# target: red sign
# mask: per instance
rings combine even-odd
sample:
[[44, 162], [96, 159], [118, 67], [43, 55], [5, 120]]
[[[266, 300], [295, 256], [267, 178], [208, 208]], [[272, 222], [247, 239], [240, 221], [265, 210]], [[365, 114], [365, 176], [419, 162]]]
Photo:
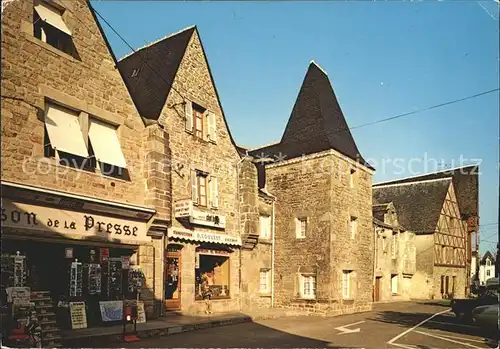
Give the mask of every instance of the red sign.
[[109, 248], [100, 248], [100, 262], [103, 263], [109, 258]]

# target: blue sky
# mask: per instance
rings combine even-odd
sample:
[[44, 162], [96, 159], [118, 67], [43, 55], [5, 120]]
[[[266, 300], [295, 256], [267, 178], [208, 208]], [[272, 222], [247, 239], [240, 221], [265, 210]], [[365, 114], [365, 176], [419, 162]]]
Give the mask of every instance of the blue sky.
[[[92, 1], [93, 5], [133, 47], [137, 48], [193, 24], [198, 26], [227, 119], [235, 141], [243, 146], [254, 147], [280, 139], [309, 63], [314, 58], [327, 72], [350, 127], [476, 94], [499, 87], [499, 24], [498, 3], [491, 0], [480, 2], [469, 1], [425, 2], [245, 2], [112, 2]], [[371, 160], [377, 169], [374, 180], [378, 182], [437, 170], [434, 160], [451, 168], [481, 161], [480, 190], [481, 252], [495, 248], [498, 240], [499, 150], [499, 92], [391, 121], [361, 128], [352, 131], [363, 157]], [[131, 50], [103, 23], [109, 41], [118, 58]], [[404, 171], [393, 162], [405, 163]]]

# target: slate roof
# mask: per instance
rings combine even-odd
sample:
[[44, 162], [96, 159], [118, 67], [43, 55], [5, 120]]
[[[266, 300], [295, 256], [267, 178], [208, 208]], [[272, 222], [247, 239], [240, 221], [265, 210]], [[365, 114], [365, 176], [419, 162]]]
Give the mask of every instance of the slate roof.
[[398, 220], [400, 224], [408, 230], [417, 233], [430, 233], [434, 232], [444, 203], [449, 186], [452, 182], [451, 178], [438, 179], [440, 180], [422, 181], [373, 187], [373, 204], [377, 205], [383, 203], [392, 202], [398, 215]]
[[374, 184], [373, 187], [381, 185], [395, 184], [437, 179], [451, 177], [452, 177], [457, 199], [461, 213], [466, 216], [478, 216], [478, 209], [479, 203], [478, 199], [479, 185], [479, 166], [477, 165], [467, 166], [435, 172], [417, 176], [406, 178], [380, 183]]
[[487, 251], [484, 255], [481, 260], [481, 265], [485, 265], [486, 263], [487, 258], [489, 257], [491, 260], [493, 265], [495, 262], [495, 258], [491, 252], [489, 251]]
[[316, 63], [311, 62], [305, 77], [283, 135], [279, 143], [254, 149], [249, 153], [253, 156], [281, 156], [286, 160], [333, 149], [350, 158], [368, 167], [374, 169], [362, 157], [353, 138], [327, 75]]
[[[138, 50], [134, 53], [123, 58], [118, 63], [118, 68], [140, 114], [147, 119], [158, 120], [165, 103], [180, 64], [185, 52], [190, 39], [196, 28], [190, 27], [183, 31], [165, 38]], [[147, 64], [143, 62], [147, 60]]]

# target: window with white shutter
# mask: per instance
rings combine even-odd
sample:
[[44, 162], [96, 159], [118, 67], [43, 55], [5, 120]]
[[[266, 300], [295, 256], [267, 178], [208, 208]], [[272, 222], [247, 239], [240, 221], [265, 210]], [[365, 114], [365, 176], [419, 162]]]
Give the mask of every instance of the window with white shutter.
[[307, 217], [299, 217], [301, 218], [296, 218], [295, 222], [296, 226], [296, 238], [301, 239], [306, 237], [307, 225]]
[[350, 286], [351, 282], [351, 271], [347, 270], [344, 270], [342, 274], [342, 295], [343, 299], [350, 299], [351, 297], [351, 290]]
[[193, 109], [192, 102], [188, 100], [186, 100], [185, 103], [185, 125], [186, 131], [192, 133], [193, 131]]
[[210, 205], [214, 208], [218, 208], [219, 206], [219, 195], [218, 191], [219, 191], [218, 185], [218, 181], [217, 177], [211, 176], [209, 180], [210, 180], [209, 184], [210, 190]]
[[208, 139], [213, 142], [215, 142], [217, 141], [217, 137], [216, 120], [215, 115], [213, 112], [209, 111], [208, 114]]
[[191, 191], [192, 199], [193, 203], [198, 204], [198, 189], [197, 172], [194, 170], [192, 170], [191, 173]]

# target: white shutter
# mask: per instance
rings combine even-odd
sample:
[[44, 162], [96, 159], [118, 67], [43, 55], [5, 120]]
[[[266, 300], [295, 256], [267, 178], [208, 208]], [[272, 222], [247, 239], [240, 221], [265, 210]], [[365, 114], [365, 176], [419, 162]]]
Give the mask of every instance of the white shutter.
[[197, 204], [198, 202], [198, 187], [196, 171], [192, 169], [191, 174], [191, 191], [192, 199], [193, 203]]
[[296, 237], [299, 238], [301, 237], [301, 223], [299, 219], [297, 218], [295, 218], [295, 225]]
[[185, 109], [185, 123], [186, 131], [191, 132], [193, 132], [193, 115], [192, 102], [188, 100], [186, 100]]
[[218, 209], [219, 203], [218, 184], [217, 177], [215, 177], [211, 176], [210, 181], [210, 194], [211, 206]]
[[215, 115], [213, 112], [209, 111], [208, 114], [208, 136], [209, 140], [216, 142], [217, 141], [217, 137], [216, 120]]

